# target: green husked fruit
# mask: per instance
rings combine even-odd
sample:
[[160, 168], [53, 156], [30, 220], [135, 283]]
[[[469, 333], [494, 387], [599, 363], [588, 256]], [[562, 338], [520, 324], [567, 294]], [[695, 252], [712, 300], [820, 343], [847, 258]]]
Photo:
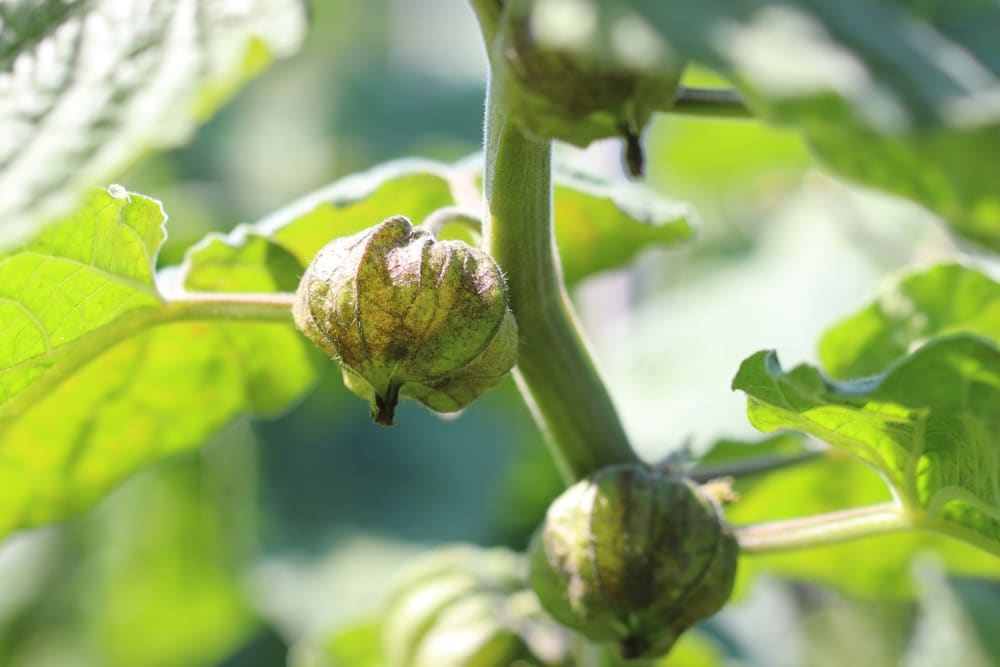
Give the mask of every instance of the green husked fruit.
[[481, 549], [465, 546], [448, 548], [426, 555], [404, 573], [391, 596], [385, 612], [382, 631], [384, 654], [390, 667], [509, 667], [513, 665], [551, 667], [568, 665], [570, 640], [568, 633], [545, 615], [537, 599], [523, 582], [523, 557], [503, 549]]
[[398, 397], [412, 398], [439, 412], [457, 411], [500, 382], [516, 362], [517, 351], [517, 326], [508, 305], [505, 280], [497, 264], [484, 252], [459, 241], [436, 241], [428, 231], [413, 227], [407, 219], [398, 215], [352, 237], [335, 240], [320, 250], [307, 269], [299, 287], [293, 311], [296, 326], [328, 354], [342, 364], [346, 387], [369, 401], [374, 421], [391, 426]]
[[553, 502], [530, 547], [530, 583], [545, 609], [559, 621], [595, 642], [616, 642], [623, 659], [655, 657], [667, 653], [683, 631], [717, 612], [730, 596], [736, 572], [739, 545], [723, 521], [716, 504], [689, 481], [672, 478], [635, 464], [608, 467], [571, 487]]
[[678, 89], [684, 65], [659, 33], [626, 4], [613, 0], [507, 0], [491, 58], [495, 75], [501, 78], [504, 106], [513, 120], [535, 136], [562, 140], [582, 147], [598, 139], [620, 135], [626, 139], [626, 163], [633, 176], [641, 175], [643, 158], [639, 138], [655, 110], [668, 107]]

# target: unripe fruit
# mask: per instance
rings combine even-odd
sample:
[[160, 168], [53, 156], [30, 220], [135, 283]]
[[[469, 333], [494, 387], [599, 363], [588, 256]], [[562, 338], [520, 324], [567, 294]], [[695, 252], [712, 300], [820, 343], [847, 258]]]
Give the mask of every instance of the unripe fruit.
[[455, 412], [501, 381], [513, 366], [517, 355], [517, 325], [508, 307], [505, 281], [497, 264], [484, 252], [459, 241], [436, 241], [428, 231], [413, 227], [405, 217], [396, 216], [351, 237], [334, 240], [319, 251], [307, 269], [299, 287], [293, 313], [297, 328], [342, 365], [346, 387], [369, 400], [374, 421], [390, 426], [399, 397], [410, 397], [439, 412]]
[[639, 137], [655, 110], [668, 107], [678, 88], [684, 64], [657, 31], [625, 3], [614, 0], [506, 0], [491, 60], [495, 76], [500, 77], [504, 107], [515, 122], [537, 137], [559, 139], [582, 147], [599, 138], [618, 136], [626, 138], [626, 165], [633, 176], [641, 175], [643, 158]]
[[717, 612], [731, 595], [739, 547], [714, 502], [689, 481], [676, 479], [635, 464], [608, 467], [571, 487], [553, 502], [529, 550], [531, 585], [546, 610], [559, 621], [595, 642], [616, 642], [624, 659], [653, 657], [667, 653], [681, 633], [699, 621]]
[[568, 663], [570, 637], [567, 632], [545, 615], [533, 593], [524, 586], [522, 557], [504, 549], [483, 549], [462, 546], [447, 548], [424, 556], [401, 577], [385, 611], [382, 634], [385, 657], [391, 667], [507, 667], [511, 665], [560, 666]]

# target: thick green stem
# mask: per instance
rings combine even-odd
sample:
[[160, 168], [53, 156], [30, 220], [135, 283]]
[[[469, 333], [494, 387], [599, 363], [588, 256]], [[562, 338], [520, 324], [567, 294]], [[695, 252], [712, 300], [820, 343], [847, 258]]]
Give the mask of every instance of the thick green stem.
[[904, 512], [893, 502], [795, 519], [770, 522], [735, 528], [735, 533], [743, 553], [764, 553], [808, 548], [892, 532], [910, 529], [914, 526]]
[[507, 278], [511, 306], [518, 324], [520, 339], [519, 357], [515, 375], [522, 392], [547, 437], [558, 465], [567, 480], [576, 480], [608, 465], [636, 460], [618, 416], [579, 331], [563, 283], [554, 244], [551, 205], [551, 142], [530, 138], [506, 118], [501, 103], [502, 94], [494, 80], [487, 99], [486, 139], [484, 239], [488, 250], [503, 269]]

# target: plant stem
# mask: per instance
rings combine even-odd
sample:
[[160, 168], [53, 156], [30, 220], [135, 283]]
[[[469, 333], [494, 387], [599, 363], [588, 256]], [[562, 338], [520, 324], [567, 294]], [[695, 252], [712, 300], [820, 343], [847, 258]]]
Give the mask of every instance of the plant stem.
[[424, 228], [434, 236], [438, 237], [445, 226], [452, 224], [462, 225], [478, 239], [482, 232], [482, 221], [479, 215], [479, 211], [472, 211], [460, 206], [448, 206], [437, 209], [428, 215], [422, 222], [420, 226]]
[[703, 482], [722, 477], [742, 477], [754, 474], [764, 473], [812, 461], [824, 455], [823, 451], [811, 451], [793, 455], [760, 456], [735, 462], [695, 467], [688, 476], [694, 481]]
[[515, 378], [534, 415], [546, 435], [556, 462], [567, 481], [577, 480], [608, 465], [636, 460], [616, 411], [592, 361], [577, 324], [563, 282], [554, 244], [551, 205], [551, 142], [531, 138], [507, 120], [502, 107], [502, 92], [494, 79], [487, 98], [486, 139], [484, 239], [488, 250], [506, 273], [511, 307], [519, 327], [520, 347]]
[[910, 520], [896, 504], [889, 502], [881, 504], [801, 518], [763, 523], [735, 528], [735, 533], [743, 553], [767, 553], [814, 547], [870, 536], [909, 529], [914, 526]]
[[487, 52], [489, 54], [497, 31], [501, 16], [504, 0], [469, 0], [471, 6], [477, 16], [478, 22], [482, 31]]
[[727, 89], [680, 87], [671, 106], [661, 110], [669, 113], [707, 117], [745, 119], [754, 118], [752, 113], [737, 92]]
[[201, 293], [185, 292], [175, 298], [168, 299], [164, 305], [162, 316], [166, 321], [212, 320], [249, 320], [265, 322], [290, 322], [292, 306], [296, 296], [292, 293]]

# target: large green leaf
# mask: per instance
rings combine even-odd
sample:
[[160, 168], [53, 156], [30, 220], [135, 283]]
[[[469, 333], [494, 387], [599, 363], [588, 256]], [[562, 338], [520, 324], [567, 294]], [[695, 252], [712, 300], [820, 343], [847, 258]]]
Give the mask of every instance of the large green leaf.
[[891, 280], [879, 293], [872, 304], [828, 330], [820, 340], [820, 354], [825, 371], [834, 378], [845, 379], [876, 374], [908, 351], [910, 347], [934, 336], [964, 331], [981, 335], [1000, 343], [1000, 284], [981, 272], [962, 264], [941, 264]]
[[823, 162], [843, 176], [915, 199], [944, 217], [959, 233], [993, 250], [1000, 250], [1000, 185], [983, 166], [990, 163], [1000, 147], [1000, 53], [990, 36], [1000, 30], [1000, 6], [978, 0], [907, 2], [903, 0], [823, 2], [804, 0], [724, 0], [720, 2], [631, 0], [675, 49], [723, 74], [743, 92], [755, 110], [766, 119], [799, 126]]
[[[286, 409], [310, 387], [314, 372], [308, 348], [279, 308], [272, 322], [232, 322], [240, 313], [214, 312], [191, 302], [179, 287], [158, 289], [152, 265], [163, 236], [164, 215], [158, 202], [114, 188], [93, 192], [77, 215], [44, 229], [39, 239], [0, 260], [0, 534], [56, 520], [92, 504], [128, 474], [165, 456], [200, 445], [240, 413], [274, 415]], [[242, 270], [225, 279], [207, 259], [203, 268], [197, 252], [173, 279], [181, 285], [189, 273], [191, 289], [271, 292], [288, 286], [273, 273], [273, 256], [289, 260], [279, 249], [255, 257], [246, 251]]]
[[937, 338], [891, 366], [883, 375], [854, 382], [836, 383], [825, 378], [817, 369], [803, 364], [785, 373], [773, 352], [759, 352], [744, 361], [732, 385], [748, 394], [750, 421], [765, 433], [788, 427], [809, 432], [865, 462], [882, 474], [912, 525], [949, 534], [1000, 556], [1000, 351], [995, 343], [985, 338], [964, 334]]
[[0, 248], [27, 237], [37, 222], [70, 211], [85, 188], [106, 182], [145, 150], [176, 145], [186, 139], [195, 125], [235, 91], [239, 84], [276, 56], [290, 55], [301, 41], [306, 21], [303, 0], [154, 0], [150, 2], [131, 0], [8, 0], [0, 5], [0, 176]]

